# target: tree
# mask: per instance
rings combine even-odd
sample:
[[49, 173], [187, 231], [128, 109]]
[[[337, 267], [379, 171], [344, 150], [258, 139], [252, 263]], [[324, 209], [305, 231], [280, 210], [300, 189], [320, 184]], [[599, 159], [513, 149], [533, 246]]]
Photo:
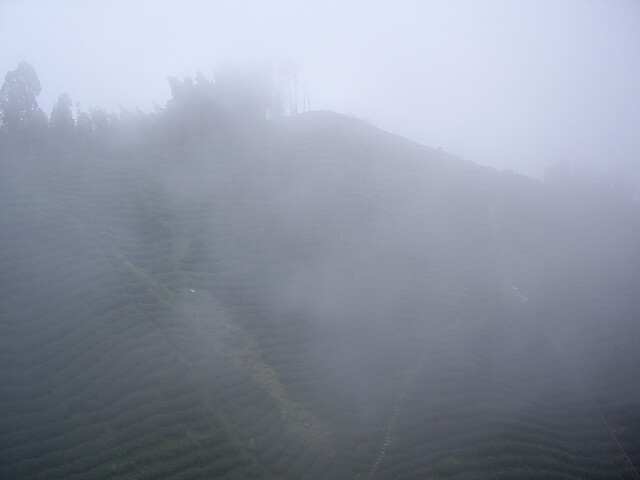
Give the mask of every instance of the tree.
[[59, 138], [66, 138], [71, 137], [75, 124], [71, 108], [72, 106], [72, 102], [68, 94], [69, 93], [61, 93], [51, 112], [50, 123], [51, 128], [55, 136]]
[[86, 139], [90, 139], [92, 134], [93, 128], [93, 123], [88, 113], [83, 111], [78, 111], [77, 114], [76, 129], [79, 136]]
[[280, 65], [280, 88], [286, 92], [285, 94], [288, 101], [288, 115], [294, 115], [298, 113], [298, 69], [296, 63], [288, 62]]
[[281, 97], [279, 100], [285, 102], [284, 111], [279, 113], [288, 113], [288, 115], [295, 115], [301, 112], [306, 112], [310, 111], [310, 98], [306, 86], [299, 84], [299, 70], [297, 65], [291, 62], [287, 62], [280, 65], [279, 72], [279, 81], [278, 92]]
[[5, 145], [23, 151], [27, 151], [33, 154], [37, 150], [43, 150], [46, 146], [46, 141], [48, 120], [46, 115], [38, 106], [36, 98], [41, 90], [40, 82], [34, 69], [27, 62], [21, 62], [16, 69], [6, 74], [4, 83], [0, 89], [0, 131], [3, 135]]
[[38, 106], [36, 98], [41, 90], [40, 82], [36, 73], [31, 65], [23, 61], [18, 66], [15, 70], [11, 71], [6, 74], [4, 83], [0, 91], [0, 110], [1, 126], [6, 129], [11, 133], [23, 132], [33, 125], [33, 121], [39, 121], [42, 116], [42, 113]]
[[101, 108], [93, 108], [91, 111], [91, 115], [90, 119], [93, 127], [93, 140], [101, 144], [105, 145], [109, 143], [112, 138], [113, 129], [117, 119], [114, 115], [109, 113]]
[[86, 150], [92, 147], [91, 146], [93, 141], [93, 121], [88, 113], [77, 109], [76, 113], [75, 134], [77, 145], [80, 150]]
[[273, 92], [272, 83], [266, 70], [257, 68], [251, 69], [240, 69], [232, 67], [227, 67], [215, 71], [215, 81], [210, 80], [199, 72], [194, 79], [187, 77], [182, 81], [174, 77], [168, 79], [172, 97], [167, 104], [165, 114], [166, 126], [174, 141], [182, 141], [194, 136], [213, 135], [228, 138], [242, 136], [264, 121], [273, 103]]

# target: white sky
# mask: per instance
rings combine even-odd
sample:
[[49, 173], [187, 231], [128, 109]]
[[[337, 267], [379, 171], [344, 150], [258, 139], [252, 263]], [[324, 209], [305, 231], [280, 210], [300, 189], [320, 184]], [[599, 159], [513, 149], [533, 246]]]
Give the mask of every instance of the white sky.
[[117, 112], [121, 106], [151, 110], [155, 104], [163, 106], [170, 95], [166, 76], [184, 77], [200, 71], [212, 78], [214, 69], [230, 63], [239, 66], [265, 64], [276, 68], [284, 62], [296, 62], [311, 99], [312, 109], [328, 109], [357, 116], [383, 128], [478, 163], [540, 176], [545, 165], [560, 160], [596, 168], [627, 168], [640, 176], [640, 1], [579, 0], [305, 1], [124, 1], [0, 0], [0, 77], [25, 59], [37, 70], [43, 87], [39, 105], [48, 113], [60, 92], [67, 92], [84, 111], [96, 106]]

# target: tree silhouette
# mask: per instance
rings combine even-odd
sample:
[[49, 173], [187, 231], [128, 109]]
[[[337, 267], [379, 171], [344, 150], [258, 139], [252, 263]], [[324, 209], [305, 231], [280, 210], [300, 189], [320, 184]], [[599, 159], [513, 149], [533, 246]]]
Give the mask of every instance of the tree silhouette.
[[53, 144], [61, 149], [68, 149], [74, 137], [75, 123], [71, 109], [72, 105], [72, 101], [67, 93], [61, 93], [51, 112], [50, 119], [50, 126]]
[[41, 117], [41, 112], [38, 106], [36, 98], [41, 90], [40, 82], [36, 73], [31, 65], [23, 61], [18, 66], [15, 70], [10, 71], [6, 74], [4, 83], [0, 91], [0, 110], [2, 122], [2, 127], [7, 129], [11, 132], [17, 131], [28, 128], [35, 118]]
[[10, 143], [20, 149], [27, 149], [33, 154], [34, 147], [38, 147], [46, 135], [47, 117], [38, 106], [36, 98], [42, 89], [36, 72], [31, 65], [22, 61], [15, 70], [10, 71], [6, 74], [4, 83], [0, 89], [0, 130], [7, 134]]
[[75, 124], [71, 108], [72, 106], [72, 102], [68, 94], [69, 93], [61, 93], [51, 112], [50, 119], [50, 126], [55, 135], [70, 135], [73, 130]]

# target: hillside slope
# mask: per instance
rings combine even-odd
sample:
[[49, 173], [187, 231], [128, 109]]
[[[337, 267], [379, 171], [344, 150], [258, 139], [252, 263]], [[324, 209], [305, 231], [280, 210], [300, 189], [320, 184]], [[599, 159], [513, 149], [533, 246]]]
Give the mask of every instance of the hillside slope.
[[226, 141], [205, 137], [183, 146], [179, 152], [114, 157], [1, 159], [0, 266], [0, 479], [188, 478], [632, 478], [640, 459], [640, 392], [633, 378], [640, 361], [636, 344], [639, 306], [633, 287], [640, 284], [637, 250], [640, 241], [637, 205], [563, 194], [537, 181], [481, 167], [389, 134], [346, 116], [317, 112], [274, 121], [247, 137]]

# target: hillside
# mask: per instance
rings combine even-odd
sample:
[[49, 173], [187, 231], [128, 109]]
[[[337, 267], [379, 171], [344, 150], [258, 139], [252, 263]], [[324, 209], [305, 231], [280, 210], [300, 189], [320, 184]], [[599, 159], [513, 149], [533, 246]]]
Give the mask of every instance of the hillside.
[[477, 165], [387, 133], [358, 120], [322, 111], [270, 121], [237, 137], [202, 136], [169, 149], [78, 155], [2, 155], [0, 181], [0, 479], [149, 479], [250, 478], [281, 479], [544, 478], [633, 479], [640, 460], [640, 391], [637, 382], [639, 354], [640, 217], [637, 204], [587, 190], [575, 191]]

